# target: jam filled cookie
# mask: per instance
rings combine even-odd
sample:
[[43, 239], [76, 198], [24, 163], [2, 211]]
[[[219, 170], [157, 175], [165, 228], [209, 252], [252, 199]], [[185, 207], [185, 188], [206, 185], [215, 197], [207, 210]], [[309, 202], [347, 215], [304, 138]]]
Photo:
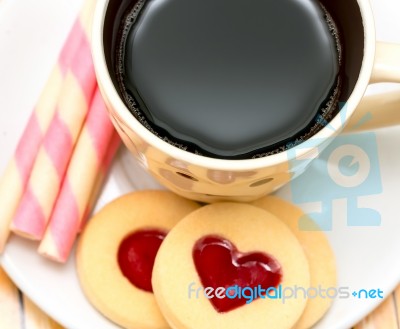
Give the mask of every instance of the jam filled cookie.
[[152, 282], [155, 296], [163, 314], [173, 328], [183, 329], [226, 328], [232, 329], [239, 328], [291, 328], [302, 314], [306, 301], [302, 299], [281, 299], [284, 287], [309, 286], [309, 271], [306, 257], [300, 244], [290, 230], [278, 219], [270, 213], [251, 205], [235, 203], [218, 203], [205, 206], [191, 213], [178, 223], [165, 239], [158, 252], [153, 270]]
[[[303, 248], [309, 263], [310, 273], [310, 287], [314, 288], [318, 288], [326, 292], [329, 288], [336, 287], [336, 274], [335, 257], [328, 241], [325, 235], [319, 228], [314, 221], [305, 215], [300, 208], [275, 196], [268, 196], [251, 203], [254, 205], [266, 210], [279, 218], [288, 226], [299, 241]], [[331, 298], [322, 297], [309, 298], [303, 314], [293, 329], [302, 329], [309, 328], [315, 324], [325, 313], [329, 308], [332, 302]], [[298, 227], [301, 220], [304, 230]]]
[[91, 303], [104, 315], [119, 325], [128, 328], [142, 329], [169, 328], [159, 310], [152, 291], [151, 276], [154, 260], [159, 247], [169, 230], [182, 218], [199, 207], [196, 203], [182, 198], [170, 192], [164, 191], [139, 191], [124, 196], [110, 203], [91, 219], [85, 229], [79, 242], [77, 253], [77, 265], [78, 275], [84, 292]]

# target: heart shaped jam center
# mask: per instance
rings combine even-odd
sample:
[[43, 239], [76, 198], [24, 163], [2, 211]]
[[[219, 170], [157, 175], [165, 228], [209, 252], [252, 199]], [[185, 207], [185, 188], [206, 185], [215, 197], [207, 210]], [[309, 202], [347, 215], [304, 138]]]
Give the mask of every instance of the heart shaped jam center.
[[[214, 292], [213, 297], [209, 299], [215, 309], [220, 313], [230, 311], [243, 305], [249, 300], [245, 295], [243, 288], [247, 289], [246, 296], [251, 292], [254, 299], [261, 297], [257, 294], [253, 294], [254, 290], [259, 288], [266, 289], [278, 286], [281, 281], [282, 275], [282, 271], [281, 266], [277, 260], [268, 254], [261, 252], [257, 252], [243, 253], [239, 252], [235, 245], [228, 240], [222, 237], [214, 235], [210, 235], [200, 238], [195, 244], [193, 250], [193, 260], [201, 282], [204, 288], [212, 287]], [[231, 293], [230, 298], [225, 295], [221, 299], [216, 296], [217, 288], [222, 289], [227, 293]], [[232, 298], [234, 293], [235, 298]]]
[[151, 282], [152, 272], [156, 255], [161, 244], [167, 233], [161, 230], [149, 229], [136, 231], [126, 237], [120, 244], [117, 257], [119, 266], [123, 274], [132, 284], [138, 288], [149, 292], [153, 292]]

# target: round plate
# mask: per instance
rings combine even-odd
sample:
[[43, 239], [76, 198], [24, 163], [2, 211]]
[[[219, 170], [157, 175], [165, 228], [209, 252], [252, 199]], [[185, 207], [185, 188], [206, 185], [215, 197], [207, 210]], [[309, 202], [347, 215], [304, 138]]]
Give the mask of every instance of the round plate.
[[[398, 255], [400, 248], [398, 212], [398, 187], [400, 183], [400, 152], [393, 152], [393, 148], [400, 144], [400, 128], [392, 128], [379, 131], [342, 137], [322, 155], [302, 177], [279, 191], [279, 195], [298, 204], [307, 212], [320, 213], [329, 220], [321, 223], [326, 229], [337, 259], [338, 273], [338, 285], [350, 294], [345, 298], [335, 298], [332, 308], [315, 329], [348, 328], [365, 316], [383, 300], [376, 296], [365, 298], [364, 294], [353, 296], [353, 292], [381, 290], [386, 297], [400, 281], [400, 259]], [[53, 0], [38, 0], [34, 2], [3, 0], [0, 4], [0, 40], [4, 51], [0, 52], [0, 151], [0, 173], [4, 170], [33, 107], [52, 67], [82, 1]], [[13, 236], [0, 260], [1, 264], [16, 284], [47, 313], [67, 328], [85, 329], [90, 328], [117, 328], [90, 305], [83, 294], [76, 275], [74, 254], [65, 265], [56, 264], [38, 255], [36, 243]], [[162, 188], [138, 164], [123, 147], [115, 161], [97, 204], [96, 209], [118, 196], [134, 190], [148, 188]], [[373, 0], [379, 40], [400, 42], [400, 24], [395, 14], [400, 12], [400, 2], [396, 0]], [[353, 175], [368, 162], [369, 173], [373, 173], [374, 180], [366, 179], [362, 189], [347, 190], [336, 177]], [[384, 85], [378, 88], [385, 91], [393, 86]], [[340, 170], [333, 174], [335, 163]], [[367, 160], [362, 155], [362, 150], [368, 154]], [[330, 181], [325, 178], [330, 175], [334, 178]], [[357, 156], [358, 161], [350, 161]]]

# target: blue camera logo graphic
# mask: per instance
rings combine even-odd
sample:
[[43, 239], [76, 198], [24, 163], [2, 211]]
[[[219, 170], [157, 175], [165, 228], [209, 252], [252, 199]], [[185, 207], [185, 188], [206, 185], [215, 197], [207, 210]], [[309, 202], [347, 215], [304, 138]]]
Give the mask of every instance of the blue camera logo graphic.
[[[380, 213], [375, 209], [359, 207], [358, 198], [364, 196], [376, 195], [382, 193], [382, 186], [379, 163], [376, 135], [370, 132], [340, 135], [334, 139], [323, 151], [317, 140], [309, 140], [288, 151], [289, 157], [293, 159], [290, 164], [293, 168], [306, 168], [310, 162], [310, 158], [303, 159], [295, 156], [302, 147], [310, 149], [316, 148], [314, 154], [315, 158], [303, 174], [291, 181], [290, 185], [292, 196], [292, 202], [296, 204], [315, 203], [320, 204], [320, 212], [306, 214], [316, 221], [322, 230], [328, 231], [332, 229], [333, 207], [333, 200], [346, 199], [347, 205], [347, 226], [379, 226], [381, 222]], [[299, 222], [299, 228], [303, 230], [313, 230], [303, 221], [300, 217]]]

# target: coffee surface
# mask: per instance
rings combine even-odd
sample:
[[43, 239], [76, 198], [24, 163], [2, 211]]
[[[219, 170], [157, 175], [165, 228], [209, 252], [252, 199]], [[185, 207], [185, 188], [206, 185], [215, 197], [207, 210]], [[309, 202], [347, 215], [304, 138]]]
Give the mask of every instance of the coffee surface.
[[126, 102], [136, 116], [153, 132], [174, 144], [197, 153], [223, 158], [243, 158], [267, 151], [304, 135], [313, 125], [318, 113], [324, 114], [337, 105], [333, 99], [338, 92], [340, 63], [340, 48], [333, 22], [318, 1], [308, 0], [149, 0], [139, 4], [127, 15], [120, 45], [120, 82]]

